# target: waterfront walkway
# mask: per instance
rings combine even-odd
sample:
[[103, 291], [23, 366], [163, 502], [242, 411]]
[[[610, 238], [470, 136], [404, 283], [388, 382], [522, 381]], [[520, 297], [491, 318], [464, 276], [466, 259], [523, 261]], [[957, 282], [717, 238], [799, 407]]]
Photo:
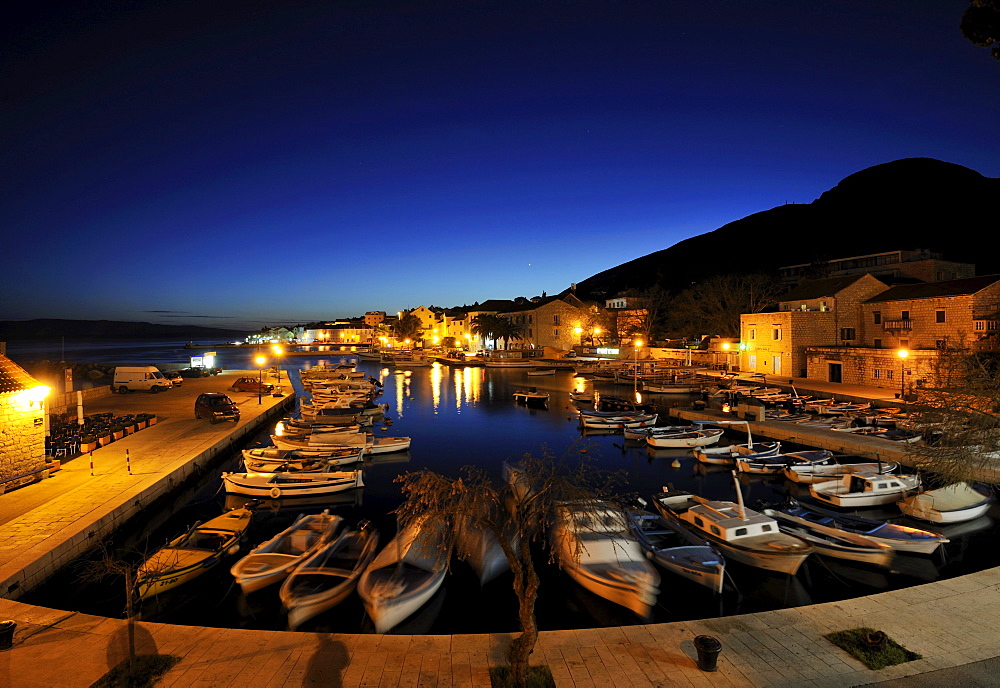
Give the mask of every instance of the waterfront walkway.
[[[853, 686], [915, 676], [900, 685], [928, 685], [924, 680], [959, 685], [1000, 685], [994, 659], [1000, 652], [1000, 569], [991, 569], [956, 578], [851, 600], [730, 617], [650, 625], [542, 632], [532, 661], [550, 666], [559, 688], [619, 686]], [[0, 618], [16, 622], [13, 648], [0, 651], [0, 687], [25, 688], [89, 686], [126, 656], [126, 621], [26, 605], [16, 600], [18, 591], [76, 547], [83, 547], [171, 476], [176, 476], [235, 439], [231, 433], [256, 428], [266, 414], [279, 412], [283, 399], [234, 394], [244, 413], [239, 427], [192, 419], [193, 395], [199, 388], [221, 390], [228, 386], [225, 377], [185, 380], [182, 394], [112, 396], [89, 403], [87, 410], [152, 411], [161, 416], [159, 424], [95, 452], [94, 478], [85, 457], [70, 462], [51, 478], [0, 497]], [[173, 654], [183, 659], [159, 685], [180, 688], [192, 686], [247, 688], [321, 685], [368, 688], [489, 686], [488, 666], [500, 664], [509, 634], [421, 636], [301, 633], [202, 628], [142, 622], [136, 625], [139, 651]], [[923, 659], [873, 672], [824, 639], [824, 633], [863, 626], [881, 629]], [[701, 633], [716, 636], [724, 645], [715, 674], [699, 671], [692, 640]], [[837, 391], [861, 398], [885, 398], [884, 391], [836, 386]], [[130, 449], [133, 475], [125, 472], [124, 449]], [[795, 381], [801, 393], [810, 388], [806, 381]]]

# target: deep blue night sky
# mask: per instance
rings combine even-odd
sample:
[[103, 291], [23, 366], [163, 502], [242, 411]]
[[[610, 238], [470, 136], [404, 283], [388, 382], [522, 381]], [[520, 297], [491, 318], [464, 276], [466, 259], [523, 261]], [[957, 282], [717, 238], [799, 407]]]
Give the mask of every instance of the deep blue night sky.
[[844, 177], [865, 167], [905, 157], [934, 157], [1000, 178], [1000, 63], [962, 37], [958, 24], [967, 1], [750, 1], [380, 2], [177, 1], [35, 3], [1, 28], [0, 219], [7, 256], [0, 319], [102, 318], [241, 328], [433, 305], [447, 306], [558, 291], [595, 273], [784, 202], [809, 203]]

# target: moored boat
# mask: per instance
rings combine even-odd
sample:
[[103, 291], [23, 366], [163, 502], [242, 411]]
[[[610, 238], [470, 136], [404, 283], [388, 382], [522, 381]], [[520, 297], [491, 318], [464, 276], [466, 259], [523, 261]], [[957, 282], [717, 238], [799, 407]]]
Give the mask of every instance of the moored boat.
[[369, 521], [363, 521], [355, 528], [345, 529], [313, 550], [289, 576], [282, 585], [279, 594], [282, 604], [286, 611], [289, 627], [293, 630], [307, 620], [339, 604], [354, 591], [363, 573], [373, 561], [378, 546], [379, 534]]
[[240, 507], [201, 524], [196, 524], [182, 535], [170, 541], [146, 560], [138, 569], [136, 583], [141, 598], [146, 599], [169, 591], [203, 574], [218, 564], [224, 556], [237, 553], [240, 547], [240, 541], [251, 522], [252, 510]]
[[320, 545], [334, 535], [342, 524], [342, 518], [331, 514], [326, 510], [320, 514], [300, 515], [290, 526], [256, 547], [231, 567], [230, 572], [245, 595], [281, 581]]
[[901, 474], [897, 475], [853, 473], [843, 475], [839, 479], [810, 484], [810, 494], [820, 502], [843, 508], [856, 508], [895, 503], [920, 487], [920, 476]]
[[707, 541], [675, 519], [667, 519], [662, 515], [639, 509], [631, 509], [627, 511], [630, 521], [630, 527], [641, 547], [652, 561], [668, 571], [706, 587], [714, 593], [721, 593], [724, 584], [725, 562], [721, 553]]
[[357, 470], [346, 471], [305, 473], [269, 473], [259, 474], [237, 473], [223, 473], [222, 477], [226, 492], [261, 497], [269, 497], [273, 499], [323, 495], [363, 487], [362, 470]]
[[362, 574], [358, 584], [358, 591], [378, 634], [389, 631], [414, 613], [433, 597], [444, 581], [450, 549], [446, 547], [447, 523], [419, 518], [405, 526], [398, 533], [375, 558]]
[[658, 434], [653, 432], [646, 439], [647, 444], [654, 448], [691, 448], [705, 446], [717, 443], [724, 432], [722, 429], [704, 429], [684, 432]]
[[945, 487], [923, 491], [917, 494], [903, 498], [897, 504], [901, 511], [908, 516], [933, 523], [949, 524], [970, 521], [986, 514], [994, 500], [992, 495], [982, 492], [962, 481]]
[[827, 464], [799, 464], [786, 466], [783, 471], [784, 476], [792, 482], [810, 484], [839, 479], [845, 474], [856, 473], [864, 473], [872, 475], [893, 473], [898, 468], [898, 464], [894, 462], [865, 462], [852, 464], [831, 463]]
[[775, 519], [730, 501], [711, 500], [683, 491], [668, 491], [653, 495], [653, 504], [662, 515], [669, 519], [675, 519], [692, 528], [722, 551], [727, 561], [732, 560], [751, 566], [781, 573], [794, 574], [813, 550], [812, 546], [801, 539], [781, 532]]
[[893, 558], [893, 549], [888, 545], [858, 533], [847, 531], [836, 531], [816, 528], [810, 523], [773, 509], [766, 508], [761, 512], [775, 519], [782, 531], [800, 538], [812, 545], [819, 555], [882, 567], [889, 567]]
[[605, 503], [585, 501], [564, 504], [556, 508], [552, 536], [556, 559], [559, 565], [573, 580], [594, 594], [629, 609], [642, 618], [649, 618], [659, 592], [660, 576], [647, 560], [639, 543], [628, 529], [627, 518], [622, 510]]
[[550, 395], [548, 392], [542, 392], [533, 387], [532, 388], [515, 390], [513, 397], [515, 401], [520, 403], [544, 405], [548, 402]]

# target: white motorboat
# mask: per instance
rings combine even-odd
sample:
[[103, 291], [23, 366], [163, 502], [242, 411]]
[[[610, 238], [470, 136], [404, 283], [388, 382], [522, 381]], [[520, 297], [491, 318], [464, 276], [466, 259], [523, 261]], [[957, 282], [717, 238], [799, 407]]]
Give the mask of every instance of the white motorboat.
[[569, 395], [572, 401], [576, 402], [587, 403], [592, 403], [594, 400], [594, 396], [593, 392], [575, 391], [571, 391]]
[[920, 477], [916, 475], [887, 475], [883, 474], [869, 475], [862, 473], [849, 473], [838, 479], [810, 484], [810, 494], [820, 502], [842, 508], [856, 508], [895, 503], [911, 492], [917, 490], [921, 485]]
[[[481, 586], [496, 578], [510, 568], [508, 559], [494, 531], [473, 518], [461, 518], [456, 522], [455, 539], [456, 556], [471, 566], [477, 573]], [[504, 534], [516, 553], [519, 547], [520, 540], [516, 532], [509, 532]]]
[[555, 368], [538, 368], [536, 369], [528, 370], [526, 374], [529, 376], [550, 376], [554, 375], [556, 371]]
[[305, 621], [339, 604], [354, 591], [363, 573], [373, 561], [378, 546], [379, 534], [369, 521], [362, 521], [357, 528], [342, 530], [339, 535], [328, 540], [313, 550], [287, 578], [282, 585], [279, 594], [283, 606], [287, 613], [289, 627], [294, 630]]
[[358, 585], [358, 591], [364, 603], [366, 611], [375, 624], [376, 633], [386, 633], [422, 607], [442, 585], [451, 553], [446, 545], [447, 525], [443, 522], [420, 518], [402, 529], [375, 558], [361, 576]]
[[245, 595], [283, 580], [319, 546], [334, 536], [343, 523], [343, 519], [324, 510], [321, 514], [300, 515], [290, 526], [256, 547], [248, 554], [233, 565], [230, 571]]
[[805, 506], [793, 500], [789, 503], [773, 507], [776, 509], [795, 518], [796, 522], [803, 524], [820, 531], [836, 534], [846, 531], [863, 535], [873, 540], [889, 545], [895, 551], [923, 554], [931, 554], [942, 544], [949, 542], [948, 538], [938, 533], [853, 515], [831, 512], [816, 506]]
[[684, 432], [657, 434], [650, 434], [646, 439], [647, 444], [651, 447], [659, 449], [666, 448], [690, 448], [706, 446], [717, 443], [724, 432], [722, 429], [703, 429]]
[[270, 435], [270, 439], [273, 445], [279, 449], [291, 450], [296, 449], [329, 449], [341, 447], [357, 447], [366, 448], [372, 439], [367, 433], [348, 432], [346, 433], [318, 433], [314, 435], [302, 436], [276, 435]]
[[864, 463], [848, 464], [833, 463], [825, 464], [798, 464], [786, 466], [783, 471], [784, 476], [792, 482], [808, 484], [840, 479], [843, 475], [853, 473], [864, 473], [872, 475], [889, 474], [898, 469], [898, 464], [894, 462], [862, 462]]
[[933, 523], [949, 524], [969, 521], [986, 514], [994, 500], [993, 495], [979, 491], [964, 481], [940, 488], [924, 491], [904, 498], [896, 503], [901, 511], [908, 516]]
[[660, 576], [647, 559], [641, 547], [628, 528], [627, 518], [622, 510], [605, 503], [588, 501], [563, 504], [556, 509], [552, 535], [555, 556], [559, 565], [573, 580], [592, 593], [631, 610], [641, 618], [649, 618], [659, 592]]
[[813, 550], [812, 546], [800, 538], [781, 532], [775, 519], [745, 507], [741, 499], [739, 504], [730, 501], [710, 500], [682, 491], [669, 491], [653, 495], [653, 504], [667, 519], [675, 519], [692, 528], [721, 550], [726, 558], [751, 566], [781, 573], [794, 574]]
[[363, 487], [362, 470], [307, 473], [271, 473], [259, 474], [237, 473], [222, 473], [226, 492], [259, 497], [269, 497], [273, 499], [323, 495]]
[[893, 556], [893, 550], [891, 546], [858, 533], [843, 530], [835, 532], [825, 528], [817, 528], [808, 521], [774, 509], [763, 509], [764, 514], [777, 520], [782, 531], [800, 538], [814, 547], [819, 555], [885, 567], [890, 566]]
[[708, 588], [715, 593], [721, 593], [724, 582], [725, 562], [721, 553], [706, 540], [696, 534], [676, 519], [667, 519], [662, 515], [643, 510], [627, 510], [630, 521], [630, 526], [641, 547], [653, 562], [671, 572]]

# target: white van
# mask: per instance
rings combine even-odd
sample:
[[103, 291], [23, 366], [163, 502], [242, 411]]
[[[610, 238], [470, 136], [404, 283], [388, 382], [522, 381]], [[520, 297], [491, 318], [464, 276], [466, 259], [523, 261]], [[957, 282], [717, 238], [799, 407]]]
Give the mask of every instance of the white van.
[[172, 383], [154, 366], [138, 366], [134, 367], [116, 367], [110, 391], [125, 394], [132, 390], [147, 390], [153, 393], [157, 393], [162, 390], [172, 388]]

